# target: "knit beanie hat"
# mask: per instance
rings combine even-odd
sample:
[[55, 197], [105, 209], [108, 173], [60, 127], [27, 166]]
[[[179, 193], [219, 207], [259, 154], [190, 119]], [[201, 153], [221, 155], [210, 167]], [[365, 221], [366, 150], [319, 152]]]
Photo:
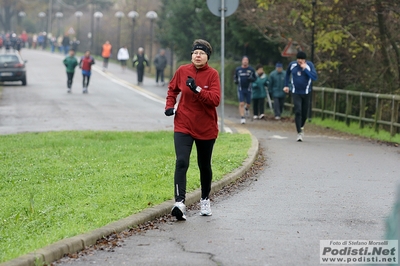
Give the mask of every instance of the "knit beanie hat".
[[299, 51], [297, 54], [296, 58], [299, 59], [306, 59], [306, 53], [302, 51]]

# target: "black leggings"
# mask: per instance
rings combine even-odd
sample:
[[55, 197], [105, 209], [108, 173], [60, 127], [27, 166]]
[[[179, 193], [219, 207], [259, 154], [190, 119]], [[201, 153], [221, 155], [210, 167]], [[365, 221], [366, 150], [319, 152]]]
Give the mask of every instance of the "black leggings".
[[87, 88], [89, 84], [90, 78], [91, 77], [87, 75], [83, 75], [83, 88]]
[[108, 63], [109, 59], [108, 57], [103, 57], [103, 67], [106, 68], [108, 67]]
[[301, 131], [301, 129], [304, 125], [307, 119], [307, 116], [309, 107], [310, 95], [308, 94], [292, 94], [294, 106], [295, 118], [296, 129], [299, 134]]
[[70, 73], [72, 72], [67, 72], [67, 88], [71, 88], [73, 80], [74, 74], [74, 72]]
[[138, 83], [139, 83], [143, 82], [144, 70], [144, 66], [138, 66], [137, 69], [137, 75]]
[[253, 99], [253, 114], [254, 116], [258, 116], [262, 114], [264, 114], [265, 98], [255, 98], [257, 99]]
[[279, 97], [274, 97], [273, 108], [274, 108], [274, 112], [275, 116], [280, 117], [283, 111], [283, 109], [285, 101], [285, 97], [277, 98]]
[[193, 141], [196, 144], [198, 165], [200, 173], [201, 191], [201, 198], [204, 199], [208, 198], [211, 190], [212, 176], [211, 160], [213, 148], [216, 139], [206, 140], [198, 140], [187, 134], [176, 132], [174, 134], [174, 141], [176, 157], [175, 173], [174, 177], [175, 195], [175, 201], [185, 201], [186, 188], [187, 178], [186, 174], [189, 167], [190, 154], [193, 146]]
[[160, 81], [163, 82], [164, 82], [164, 70], [162, 69], [156, 69], [156, 82], [158, 83], [160, 77]]

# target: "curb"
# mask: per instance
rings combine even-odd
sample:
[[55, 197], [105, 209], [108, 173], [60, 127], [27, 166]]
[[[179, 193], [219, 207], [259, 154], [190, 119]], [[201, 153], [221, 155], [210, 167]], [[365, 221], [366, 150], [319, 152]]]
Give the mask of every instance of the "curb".
[[[168, 200], [156, 206], [146, 209], [141, 212], [111, 223], [107, 225], [84, 234], [79, 235], [69, 238], [63, 239], [55, 243], [48, 246], [6, 262], [0, 264], [0, 266], [34, 266], [37, 261], [49, 263], [56, 261], [62, 258], [65, 254], [78, 252], [89, 246], [94, 245], [98, 239], [113, 233], [117, 233], [155, 219], [169, 213], [174, 203], [174, 200]], [[250, 134], [252, 139], [252, 143], [247, 157], [239, 168], [224, 176], [224, 178], [212, 184], [211, 193], [212, 194], [241, 177], [253, 164], [257, 157], [259, 149], [259, 143], [256, 137], [252, 135], [248, 130], [242, 127], [238, 127], [238, 133], [243, 134]], [[192, 192], [187, 194], [185, 201], [187, 205], [191, 205], [199, 201], [201, 197], [201, 191], [200, 188]], [[226, 121], [227, 125], [233, 123]]]

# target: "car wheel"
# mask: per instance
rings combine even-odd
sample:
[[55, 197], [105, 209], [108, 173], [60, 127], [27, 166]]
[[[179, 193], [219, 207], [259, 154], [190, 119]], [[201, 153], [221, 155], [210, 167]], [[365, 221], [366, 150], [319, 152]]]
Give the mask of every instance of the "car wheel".
[[20, 81], [22, 81], [22, 85], [25, 86], [27, 85], [27, 78], [25, 77]]

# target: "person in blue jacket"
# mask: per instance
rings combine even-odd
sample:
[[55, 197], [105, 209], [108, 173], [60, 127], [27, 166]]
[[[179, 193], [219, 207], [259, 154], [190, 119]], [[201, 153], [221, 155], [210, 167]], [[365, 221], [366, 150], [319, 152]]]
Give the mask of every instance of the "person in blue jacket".
[[295, 122], [297, 133], [297, 141], [303, 141], [304, 131], [304, 126], [306, 121], [310, 102], [310, 98], [312, 87], [312, 81], [317, 80], [317, 73], [314, 66], [312, 62], [306, 60], [306, 53], [302, 51], [299, 51], [296, 56], [297, 60], [290, 63], [286, 71], [284, 92], [289, 94], [289, 82], [291, 83], [292, 87], [291, 91], [294, 105], [295, 118]]

